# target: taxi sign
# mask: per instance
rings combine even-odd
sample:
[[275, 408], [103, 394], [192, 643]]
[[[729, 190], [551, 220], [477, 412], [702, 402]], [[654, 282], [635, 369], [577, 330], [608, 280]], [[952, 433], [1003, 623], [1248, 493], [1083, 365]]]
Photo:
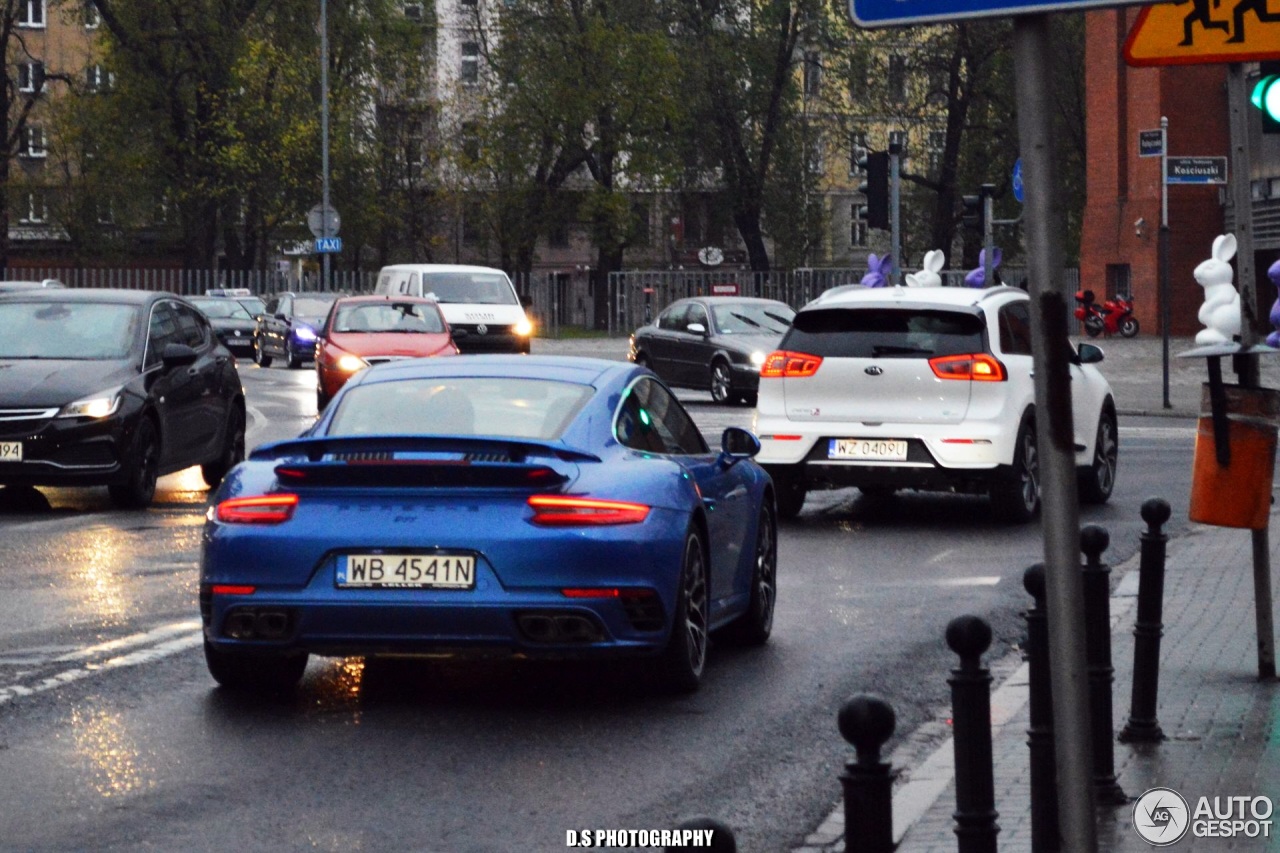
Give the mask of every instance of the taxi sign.
[[1186, 0], [1186, 2], [1153, 5], [1142, 8], [1126, 41], [1124, 51], [1126, 62], [1132, 66], [1151, 66], [1247, 62], [1280, 58], [1280, 14], [1271, 13], [1259, 0], [1235, 0], [1217, 5], [1205, 0]]

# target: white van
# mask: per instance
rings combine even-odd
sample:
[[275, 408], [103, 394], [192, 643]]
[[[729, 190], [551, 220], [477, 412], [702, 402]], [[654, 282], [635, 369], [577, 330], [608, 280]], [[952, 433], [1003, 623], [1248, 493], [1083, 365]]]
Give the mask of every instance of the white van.
[[452, 331], [455, 345], [464, 353], [493, 352], [529, 353], [532, 325], [510, 279], [501, 269], [476, 266], [432, 264], [401, 264], [382, 267], [374, 293], [435, 298]]

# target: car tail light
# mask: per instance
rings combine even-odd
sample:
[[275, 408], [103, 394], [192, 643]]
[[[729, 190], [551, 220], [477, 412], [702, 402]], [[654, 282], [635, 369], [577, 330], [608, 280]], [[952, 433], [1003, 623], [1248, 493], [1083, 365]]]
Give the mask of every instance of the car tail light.
[[581, 526], [631, 524], [643, 522], [650, 511], [650, 506], [637, 503], [558, 496], [535, 495], [528, 498], [528, 505], [534, 509], [533, 523], [545, 526]]
[[296, 494], [279, 493], [258, 496], [227, 499], [218, 504], [215, 511], [216, 520], [226, 523], [268, 524], [278, 524], [291, 519], [299, 499]]
[[211, 588], [212, 595], [253, 595], [256, 591], [256, 587], [251, 585], [214, 584]]
[[560, 591], [566, 598], [589, 599], [607, 598], [630, 599], [637, 599], [653, 597], [654, 591], [644, 588], [565, 588]]
[[983, 353], [934, 357], [929, 360], [929, 365], [939, 379], [984, 381], [1006, 381], [1007, 374], [1002, 363], [991, 355]]
[[808, 354], [788, 351], [775, 351], [766, 357], [760, 369], [760, 377], [765, 378], [798, 378], [814, 376], [823, 361], [822, 357]]

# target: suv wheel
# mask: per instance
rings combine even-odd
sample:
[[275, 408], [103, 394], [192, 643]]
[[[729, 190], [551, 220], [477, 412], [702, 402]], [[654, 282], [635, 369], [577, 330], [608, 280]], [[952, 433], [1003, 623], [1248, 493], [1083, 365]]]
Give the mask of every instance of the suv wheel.
[[787, 520], [795, 519], [799, 514], [803, 506], [807, 492], [799, 466], [775, 467], [771, 466], [767, 468], [775, 484], [777, 512], [779, 518]]
[[286, 344], [285, 353], [288, 368], [293, 369], [297, 369], [301, 367], [303, 363], [303, 359], [300, 355], [296, 354], [291, 344]]
[[1115, 415], [1109, 410], [1104, 410], [1100, 416], [1092, 465], [1079, 470], [1078, 485], [1080, 500], [1087, 504], [1101, 504], [1107, 502], [1114, 488], [1118, 458], [1118, 441]]
[[1026, 523], [1035, 518], [1040, 509], [1040, 476], [1038, 452], [1034, 419], [1025, 416], [1017, 434], [1009, 479], [992, 486], [990, 496], [996, 516], [1007, 523]]

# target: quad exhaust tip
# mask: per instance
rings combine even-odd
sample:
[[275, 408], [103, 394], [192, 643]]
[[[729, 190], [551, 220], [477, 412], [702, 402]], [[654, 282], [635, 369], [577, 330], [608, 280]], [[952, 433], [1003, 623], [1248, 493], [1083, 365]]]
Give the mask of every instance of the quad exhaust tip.
[[285, 610], [239, 608], [228, 615], [224, 623], [224, 635], [236, 640], [278, 640], [286, 638], [290, 632], [291, 620], [289, 612]]
[[598, 642], [604, 639], [603, 631], [591, 618], [574, 613], [531, 613], [518, 616], [517, 623], [525, 638], [536, 643], [559, 644], [586, 644]]

